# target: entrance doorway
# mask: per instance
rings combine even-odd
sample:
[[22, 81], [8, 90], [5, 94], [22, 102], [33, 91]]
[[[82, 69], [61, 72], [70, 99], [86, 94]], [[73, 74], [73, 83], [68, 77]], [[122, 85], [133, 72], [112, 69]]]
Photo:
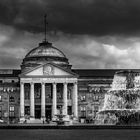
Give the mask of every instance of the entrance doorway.
[[68, 106], [68, 115], [72, 115], [72, 106]]
[[46, 106], [46, 119], [49, 120], [47, 119], [51, 120], [52, 113], [51, 109], [51, 105], [47, 105], [49, 106]]
[[57, 108], [57, 114], [62, 114], [62, 105], [58, 105]]
[[35, 105], [35, 118], [40, 119], [41, 117], [41, 106], [39, 105]]
[[30, 116], [30, 106], [25, 106], [25, 116]]

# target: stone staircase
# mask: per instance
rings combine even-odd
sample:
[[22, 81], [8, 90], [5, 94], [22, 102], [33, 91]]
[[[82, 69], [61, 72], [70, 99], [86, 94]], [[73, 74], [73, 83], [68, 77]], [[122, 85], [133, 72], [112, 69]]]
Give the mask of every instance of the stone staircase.
[[40, 119], [28, 119], [27, 118], [26, 123], [33, 124], [42, 124], [44, 122]]

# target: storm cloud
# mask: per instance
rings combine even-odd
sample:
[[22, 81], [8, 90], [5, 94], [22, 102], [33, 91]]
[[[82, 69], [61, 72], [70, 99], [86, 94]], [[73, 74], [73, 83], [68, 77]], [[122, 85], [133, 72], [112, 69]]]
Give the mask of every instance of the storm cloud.
[[0, 0], [0, 23], [10, 25], [14, 27], [22, 30], [26, 30], [32, 32], [43, 32], [43, 25], [42, 27], [44, 13], [47, 13], [49, 22], [49, 30], [53, 30], [57, 31], [57, 30], [68, 33], [77, 34], [91, 34], [95, 35], [116, 34], [123, 34], [128, 35], [128, 33], [134, 34], [135, 33], [139, 33], [140, 27], [140, 0], [106, 0], [108, 1], [102, 0], [76, 0], [72, 1], [66, 0], [59, 0], [61, 1], [55, 0], [11, 0], [13, 1], [5, 0]]
[[47, 37], [49, 41], [53, 43], [53, 45], [65, 53], [70, 62], [73, 66], [73, 68], [130, 68], [140, 68], [139, 64], [140, 62], [140, 36], [140, 0], [76, 0], [72, 1], [66, 0], [12, 0], [13, 1], [5, 0], [1, 0], [0, 3], [0, 68], [20, 68], [22, 60], [28, 52], [35, 47], [37, 47], [39, 42], [43, 41], [44, 35], [44, 20], [43, 18], [44, 14], [47, 14], [48, 25], [47, 28]]

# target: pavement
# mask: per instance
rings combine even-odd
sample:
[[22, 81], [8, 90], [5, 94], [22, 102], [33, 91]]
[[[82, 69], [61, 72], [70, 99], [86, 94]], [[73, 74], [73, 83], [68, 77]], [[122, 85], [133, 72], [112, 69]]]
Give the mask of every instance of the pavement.
[[119, 130], [120, 129], [115, 130], [109, 129], [93, 129], [95, 130], [89, 129], [85, 129], [83, 130], [79, 129], [73, 130], [75, 129], [7, 129], [0, 129], [0, 139], [3, 140], [139, 140], [140, 138], [140, 129], [135, 130], [131, 129], [127, 129]]

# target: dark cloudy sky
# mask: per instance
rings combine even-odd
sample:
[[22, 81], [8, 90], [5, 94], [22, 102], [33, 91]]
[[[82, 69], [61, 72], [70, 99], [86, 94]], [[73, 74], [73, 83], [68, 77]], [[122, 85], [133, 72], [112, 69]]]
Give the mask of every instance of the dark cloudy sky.
[[0, 0], [0, 68], [20, 68], [20, 65], [27, 52], [33, 48], [38, 46], [38, 43], [42, 41], [44, 37], [43, 32], [44, 25], [43, 24], [43, 17], [45, 13], [47, 13], [48, 23], [49, 21], [48, 32], [48, 39], [52, 44], [65, 53], [73, 67], [74, 68], [133, 68], [140, 68], [140, 0]]

